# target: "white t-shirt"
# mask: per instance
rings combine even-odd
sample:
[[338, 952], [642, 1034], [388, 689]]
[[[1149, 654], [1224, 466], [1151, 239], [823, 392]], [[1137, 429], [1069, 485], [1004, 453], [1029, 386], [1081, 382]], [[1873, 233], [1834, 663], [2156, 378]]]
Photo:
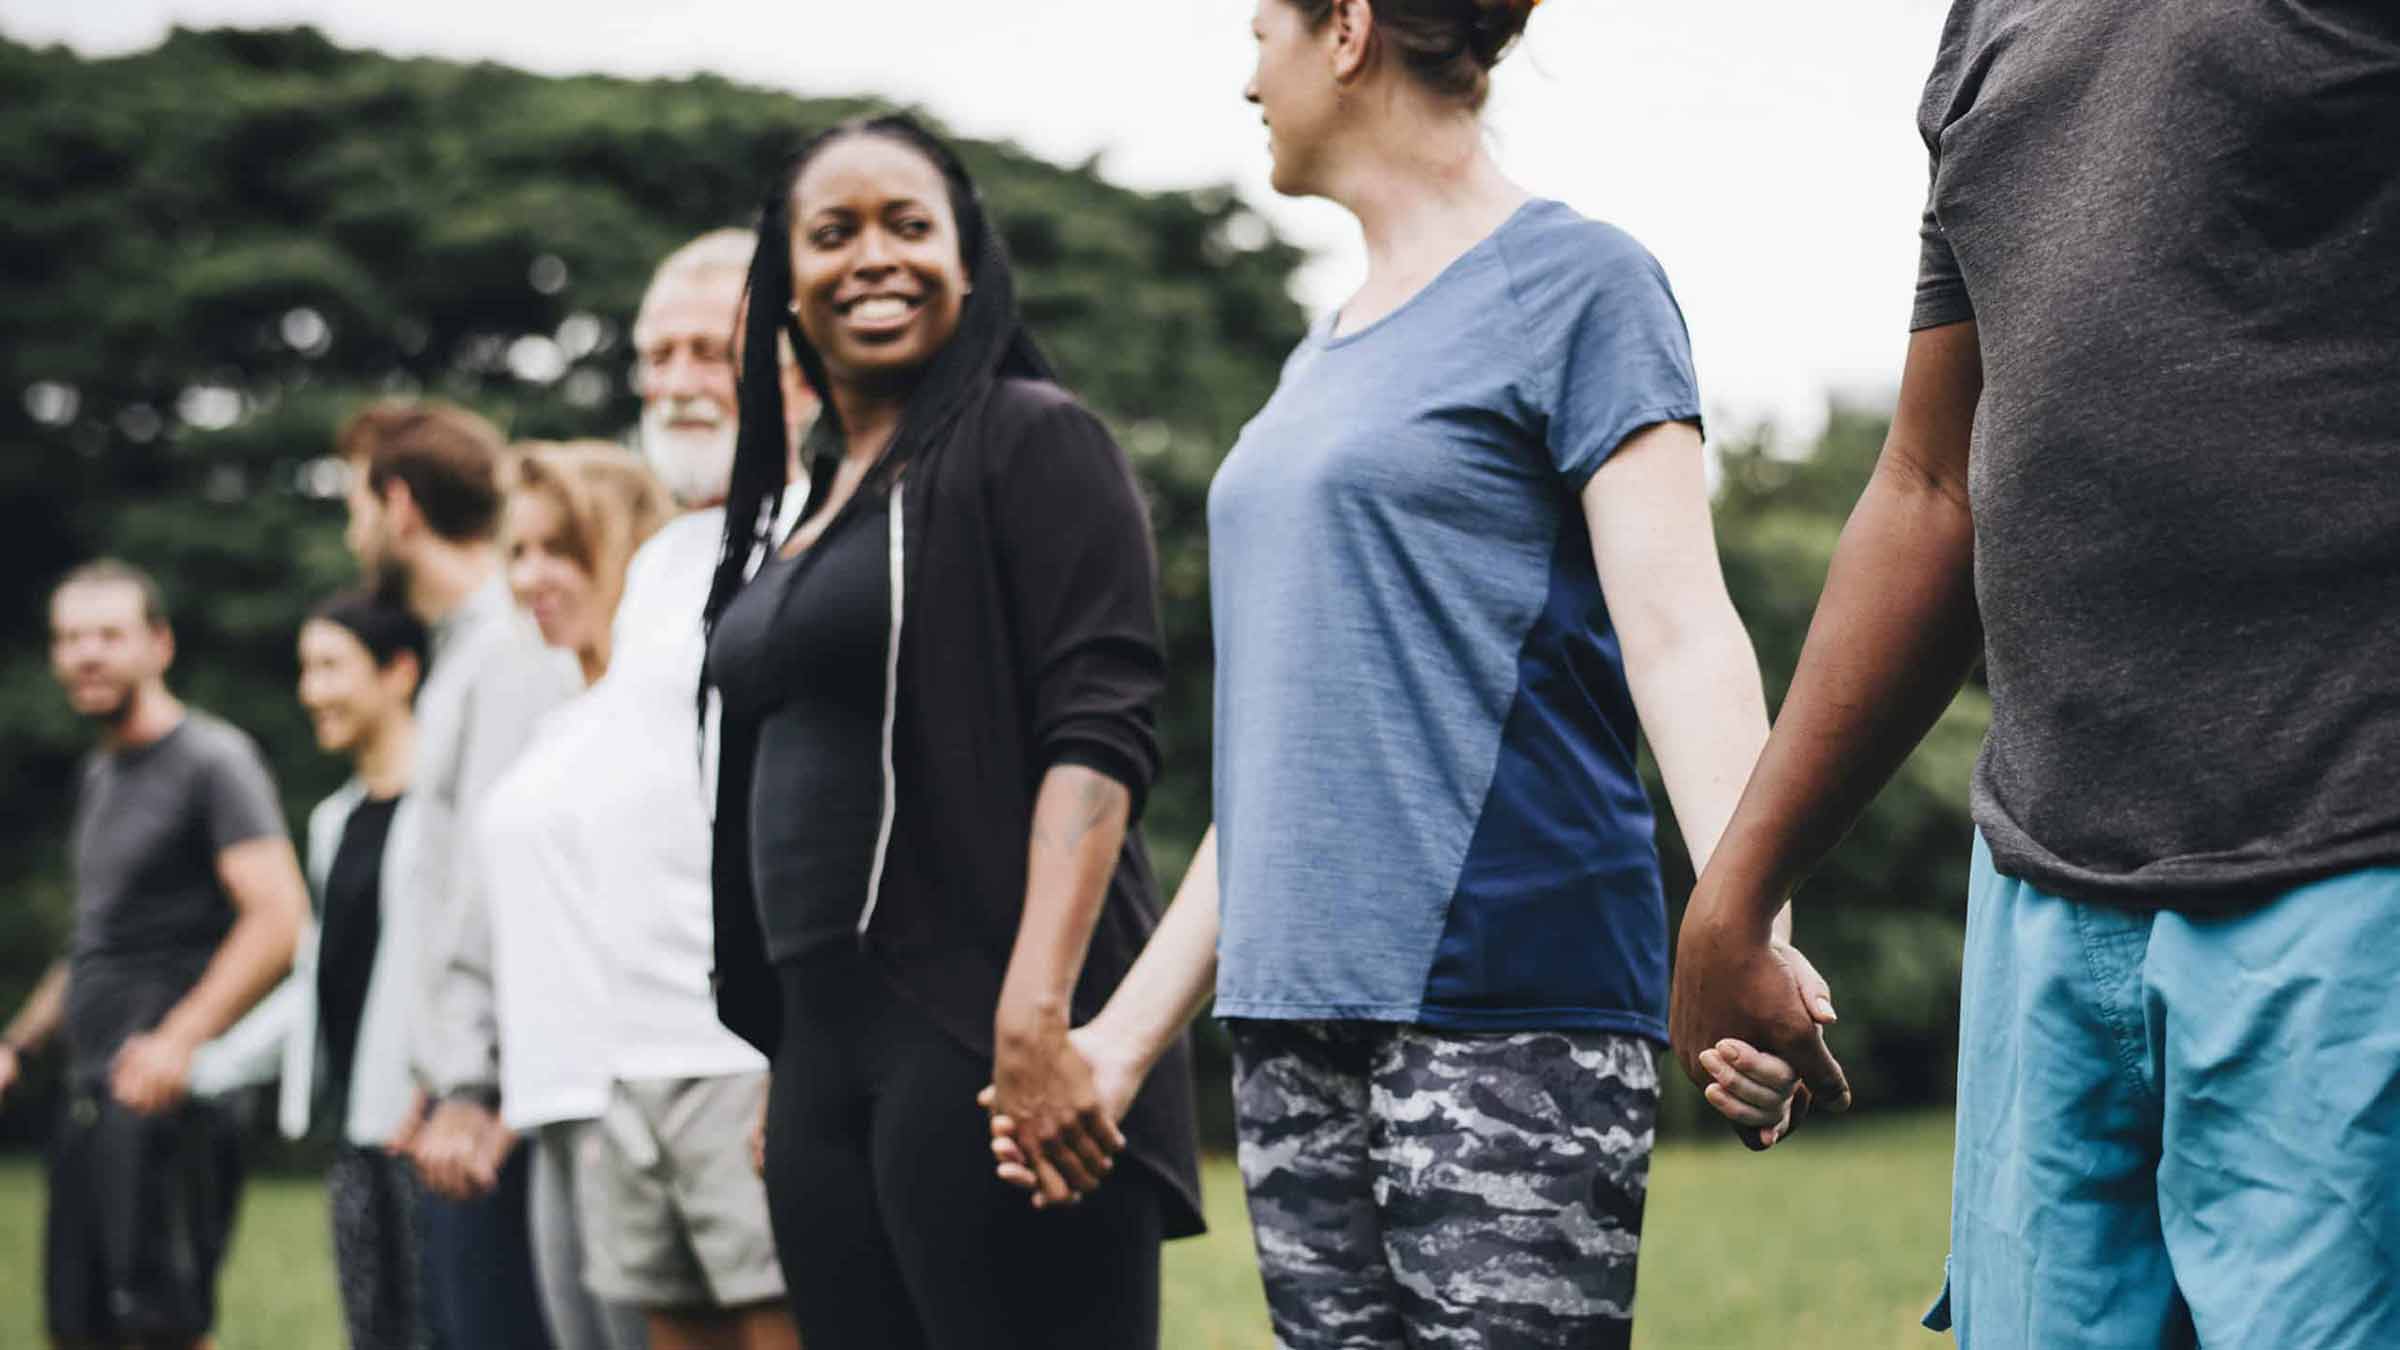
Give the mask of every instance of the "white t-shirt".
[[590, 823], [587, 853], [597, 874], [596, 909], [605, 913], [612, 964], [609, 1071], [620, 1080], [710, 1076], [764, 1070], [764, 1058], [718, 1023], [708, 979], [714, 963], [709, 779], [702, 775], [697, 694], [704, 656], [700, 617], [718, 554], [724, 512], [714, 509], [684, 514], [660, 530], [634, 557], [614, 624], [610, 669], [592, 690], [611, 729], [609, 762], [581, 792]]
[[613, 734], [590, 689], [543, 717], [526, 749], [493, 785], [474, 816], [471, 846], [489, 908], [502, 1118], [520, 1132], [555, 1122], [598, 1118], [607, 1103], [617, 991], [599, 920], [601, 862], [591, 851], [585, 796], [605, 778], [610, 747], [634, 739]]

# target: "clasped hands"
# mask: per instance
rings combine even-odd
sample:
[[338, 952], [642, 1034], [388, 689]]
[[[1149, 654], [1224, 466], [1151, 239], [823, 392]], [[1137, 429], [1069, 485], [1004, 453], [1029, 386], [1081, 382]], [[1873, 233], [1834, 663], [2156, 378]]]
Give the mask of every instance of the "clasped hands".
[[1137, 1056], [1114, 1042], [1096, 1023], [1069, 1030], [1064, 1010], [1015, 1011], [1004, 1005], [995, 1027], [994, 1081], [976, 1099], [990, 1116], [991, 1146], [1000, 1179], [1029, 1192], [1036, 1209], [1074, 1203], [1097, 1188], [1112, 1170], [1126, 1142], [1118, 1125], [1138, 1091], [1144, 1071]]
[[403, 1124], [387, 1144], [388, 1151], [412, 1161], [428, 1188], [452, 1202], [469, 1200], [491, 1191], [518, 1137], [492, 1110], [474, 1101], [460, 1098], [445, 1099], [430, 1108], [421, 1092], [406, 1114]]
[[[1748, 934], [1706, 909], [1688, 910], [1675, 975], [1672, 1026], [1677, 1059], [1708, 1102], [1752, 1150], [1765, 1150], [1790, 1135], [1817, 1101], [1836, 1111], [1847, 1109], [1850, 1097], [1845, 1077], [1823, 1041], [1823, 1027], [1837, 1020], [1828, 985], [1802, 953], [1770, 932]], [[1029, 1192], [1036, 1209], [1076, 1202], [1105, 1180], [1125, 1142], [1118, 1125], [1142, 1082], [1143, 1057], [1096, 1022], [1069, 1030], [1063, 1015], [1011, 1025], [1005, 1010], [996, 1036], [994, 1081], [977, 1098], [989, 1116], [990, 1144], [1000, 1179]]]
[[1704, 881], [1687, 906], [1675, 957], [1670, 1032], [1675, 1055], [1686, 1075], [1752, 1150], [1764, 1150], [1790, 1134], [1815, 1104], [1840, 1112], [1850, 1105], [1850, 1091], [1843, 1072], [1824, 1041], [1824, 1027], [1837, 1020], [1828, 985], [1806, 958], [1777, 932], [1774, 922], [1711, 891]]

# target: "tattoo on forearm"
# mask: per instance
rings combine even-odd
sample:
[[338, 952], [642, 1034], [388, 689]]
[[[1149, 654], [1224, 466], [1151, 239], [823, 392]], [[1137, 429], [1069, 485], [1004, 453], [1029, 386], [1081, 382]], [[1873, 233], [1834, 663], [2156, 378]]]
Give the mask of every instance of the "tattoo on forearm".
[[1107, 819], [1117, 799], [1124, 791], [1120, 785], [1097, 775], [1082, 776], [1075, 786], [1075, 796], [1063, 826], [1054, 826], [1037, 819], [1034, 833], [1036, 842], [1042, 846], [1070, 853], [1080, 846], [1086, 837]]

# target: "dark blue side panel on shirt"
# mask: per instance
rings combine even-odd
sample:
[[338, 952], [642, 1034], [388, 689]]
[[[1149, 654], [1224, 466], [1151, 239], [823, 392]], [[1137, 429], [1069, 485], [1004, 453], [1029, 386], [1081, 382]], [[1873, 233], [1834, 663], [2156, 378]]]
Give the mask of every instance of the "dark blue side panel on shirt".
[[1651, 807], [1637, 768], [1638, 721], [1580, 517], [1570, 512], [1551, 562], [1549, 593], [1520, 655], [1518, 684], [1491, 782], [1429, 972], [1421, 1020], [1427, 1026], [1461, 1031], [1572, 1028], [1607, 1029], [1665, 1039], [1668, 942]]

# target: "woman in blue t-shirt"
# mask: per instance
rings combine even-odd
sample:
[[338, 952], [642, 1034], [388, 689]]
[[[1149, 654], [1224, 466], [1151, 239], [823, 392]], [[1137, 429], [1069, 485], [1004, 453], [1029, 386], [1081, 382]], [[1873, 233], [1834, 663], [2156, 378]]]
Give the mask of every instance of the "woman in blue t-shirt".
[[[1522, 1344], [1625, 1344], [1666, 1022], [1667, 920], [1636, 745], [1647, 734], [1695, 862], [1708, 858], [1768, 731], [1756, 659], [1724, 588], [1713, 543], [1689, 340], [1662, 270], [1631, 237], [1508, 182], [1486, 152], [1479, 114], [1491, 70], [1529, 17], [1526, 0], [1260, 0], [1250, 98], [1265, 114], [1278, 192], [1329, 197], [1360, 219], [1370, 263], [1363, 288], [1304, 339], [1220, 470], [1209, 501], [1216, 660], [1215, 822], [1160, 933], [1105, 1010], [1075, 1036], [1107, 1106], [1124, 1100], [1152, 1053], [1213, 993], [1234, 1042], [1240, 1156], [1277, 1336], [1286, 1346], [1422, 1343], [1446, 1326]], [[1729, 1046], [1736, 1068], [1709, 1098], [1763, 1144], [1788, 1127], [1793, 1078], [1783, 1063]], [[1083, 1137], [995, 1120], [1002, 1173], [1054, 1204]], [[1823, 984], [1786, 943], [1792, 977], [1814, 996]]]

